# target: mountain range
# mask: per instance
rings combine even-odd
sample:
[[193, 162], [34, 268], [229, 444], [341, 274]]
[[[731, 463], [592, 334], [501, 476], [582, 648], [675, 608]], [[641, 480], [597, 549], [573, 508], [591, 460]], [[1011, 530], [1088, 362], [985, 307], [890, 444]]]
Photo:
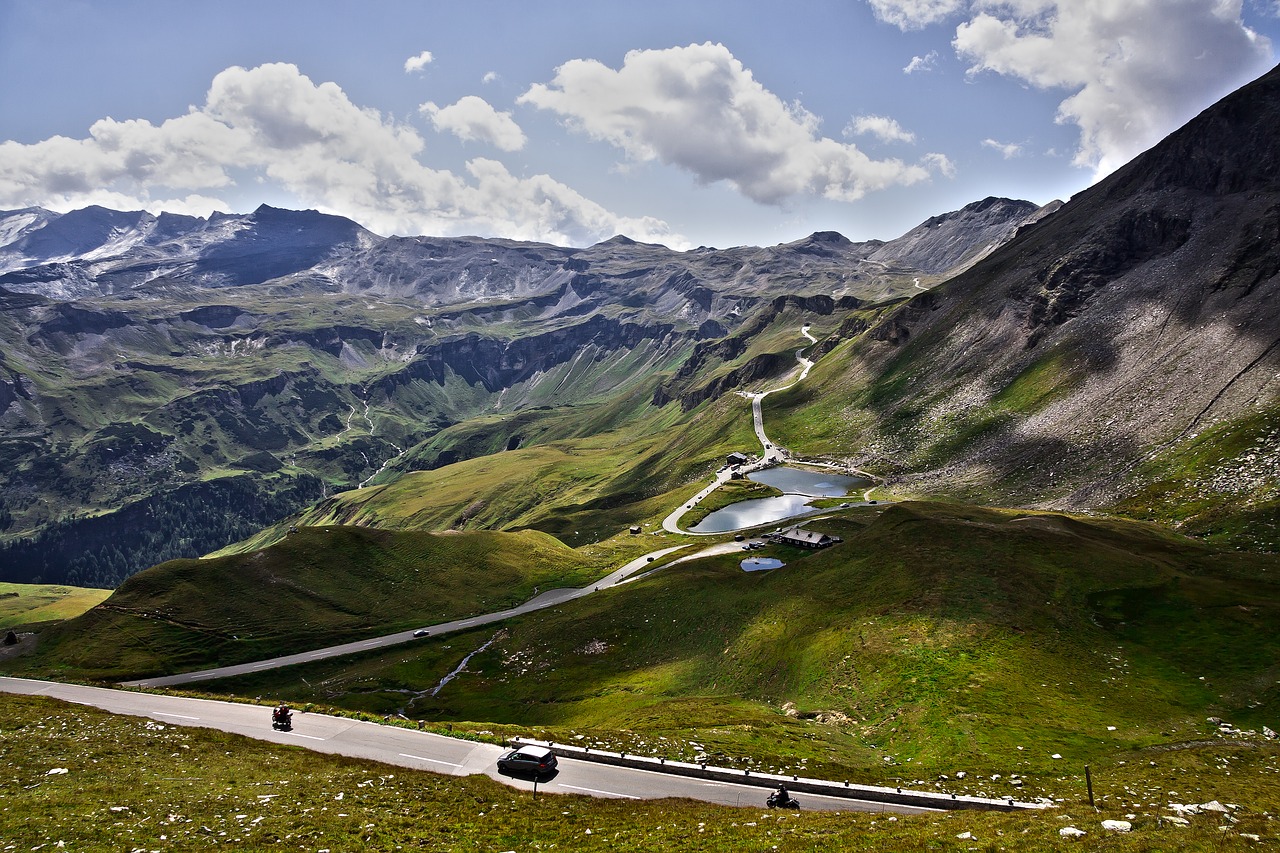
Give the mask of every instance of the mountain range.
[[34, 208], [0, 213], [0, 537], [8, 578], [110, 585], [156, 561], [215, 550], [323, 499], [330, 519], [353, 517], [344, 500], [372, 506], [363, 488], [424, 470], [445, 481], [460, 463], [521, 450], [639, 435], [664, 435], [661, 463], [576, 483], [567, 507], [543, 500], [508, 508], [496, 494], [479, 494], [431, 517], [440, 526], [538, 527], [558, 535], [596, 508], [638, 517], [644, 501], [710, 471], [739, 424], [729, 393], [779, 376], [793, 365], [799, 325], [817, 334], [816, 366], [807, 382], [769, 398], [771, 435], [798, 454], [832, 458], [879, 475], [898, 494], [1122, 514], [1241, 547], [1278, 548], [1280, 317], [1274, 309], [1280, 280], [1280, 151], [1270, 129], [1280, 115], [1280, 76], [1274, 71], [1215, 105], [1148, 152], [1063, 205], [990, 198], [932, 218], [896, 240], [855, 243], [832, 231], [777, 246], [676, 251], [619, 236], [585, 249], [484, 238], [380, 237], [339, 216], [262, 207], [250, 214], [197, 218], [89, 208], [62, 215]]
[[156, 561], [218, 549], [326, 495], [413, 467], [432, 467], [523, 441], [508, 435], [498, 447], [421, 451], [440, 431], [478, 416], [592, 404], [642, 390], [654, 411], [675, 403], [686, 412], [738, 384], [768, 375], [789, 359], [789, 344], [760, 335], [790, 309], [834, 319], [851, 311], [875, 313], [973, 263], [1046, 211], [1026, 202], [992, 198], [931, 219], [897, 240], [855, 243], [832, 231], [777, 246], [675, 251], [620, 236], [584, 249], [484, 238], [378, 237], [343, 217], [262, 207], [250, 214], [203, 218], [88, 208], [64, 214], [30, 208], [0, 213], [0, 457], [6, 461], [0, 519], [8, 579], [110, 585]]

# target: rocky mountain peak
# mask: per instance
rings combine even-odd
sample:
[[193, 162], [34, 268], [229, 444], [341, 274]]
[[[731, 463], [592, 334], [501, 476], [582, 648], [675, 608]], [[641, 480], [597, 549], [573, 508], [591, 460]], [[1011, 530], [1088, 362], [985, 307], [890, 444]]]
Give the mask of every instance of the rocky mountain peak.
[[873, 261], [909, 267], [933, 274], [958, 271], [970, 265], [1013, 236], [1021, 226], [1037, 218], [1042, 208], [1028, 201], [989, 197], [958, 210], [933, 216], [901, 237], [886, 243], [867, 257]]
[[[1278, 402], [1275, 378], [1280, 371], [1280, 139], [1280, 70], [1274, 70], [1219, 102], [1144, 154], [1013, 237], [962, 274], [899, 308], [872, 335], [896, 359], [908, 347], [924, 381], [893, 404], [908, 407], [923, 423], [944, 414], [929, 399], [968, 411], [989, 413], [1001, 401], [1023, 407], [998, 429], [950, 459], [948, 477], [980, 476], [1020, 481], [1018, 500], [1046, 500], [1055, 493], [1065, 506], [1098, 505], [1129, 487], [1124, 480], [1156, 452], [1192, 439], [1210, 425], [1224, 434]], [[926, 230], [946, 231], [947, 221]]]

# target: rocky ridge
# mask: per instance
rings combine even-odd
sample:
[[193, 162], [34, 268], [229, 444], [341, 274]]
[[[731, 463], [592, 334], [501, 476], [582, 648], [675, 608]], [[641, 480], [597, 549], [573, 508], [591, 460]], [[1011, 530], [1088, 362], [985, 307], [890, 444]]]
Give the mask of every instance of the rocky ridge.
[[[1280, 454], [1273, 440], [1280, 388], [1280, 199], [1280, 144], [1269, 130], [1280, 117], [1279, 69], [1233, 94], [1102, 182], [1072, 198], [1049, 218], [1022, 227], [1016, 237], [944, 285], [905, 304], [874, 329], [855, 368], [874, 383], [895, 382], [876, 411], [877, 426], [862, 436], [869, 464], [897, 464], [911, 482], [960, 494], [995, 493], [1005, 500], [1074, 508], [1104, 507], [1147, 491], [1147, 509], [1130, 503], [1129, 511], [1174, 510], [1157, 492], [1179, 491], [1188, 503], [1206, 487], [1221, 491], [1223, 472], [1268, 471]], [[1169, 469], [1197, 469], [1189, 480], [1167, 481]], [[1216, 468], [1198, 461], [1213, 436]], [[1260, 493], [1249, 499], [1260, 507], [1275, 498]]]

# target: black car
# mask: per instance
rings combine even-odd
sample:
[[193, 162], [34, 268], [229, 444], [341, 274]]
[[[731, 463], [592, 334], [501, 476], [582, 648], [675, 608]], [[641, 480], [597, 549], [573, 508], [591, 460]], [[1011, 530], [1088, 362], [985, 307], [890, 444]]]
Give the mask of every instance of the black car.
[[545, 776], [554, 773], [558, 762], [554, 753], [549, 748], [534, 746], [520, 746], [505, 753], [498, 759], [497, 766], [501, 772], [524, 775]]

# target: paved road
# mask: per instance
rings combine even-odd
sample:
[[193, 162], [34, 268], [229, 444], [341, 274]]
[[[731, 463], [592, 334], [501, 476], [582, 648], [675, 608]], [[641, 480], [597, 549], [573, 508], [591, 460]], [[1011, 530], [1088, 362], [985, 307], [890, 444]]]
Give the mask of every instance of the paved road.
[[[479, 743], [401, 728], [325, 715], [295, 713], [292, 732], [277, 732], [270, 727], [268, 707], [4, 677], [0, 677], [0, 691], [51, 697], [175, 725], [205, 727], [273, 742], [453, 776], [483, 774], [518, 789], [531, 790], [532, 781], [499, 775], [495, 762], [504, 749], [496, 745]], [[762, 807], [769, 790], [761, 787], [718, 782], [562, 758], [557, 776], [539, 785], [539, 791], [630, 799], [682, 797], [718, 804]], [[806, 810], [863, 811], [889, 811], [906, 814], [930, 811], [922, 808], [807, 794], [798, 795]]]
[[[784, 386], [760, 393], [740, 391], [740, 395], [752, 401], [753, 429], [762, 446], [762, 456], [757, 462], [737, 468], [742, 474], [787, 461], [786, 449], [777, 447], [769, 440], [764, 430], [762, 406], [762, 399], [769, 394], [792, 387], [807, 377], [809, 371], [813, 366], [813, 362], [803, 357], [804, 348], [796, 351], [796, 358], [801, 366], [801, 373], [795, 381]], [[733, 468], [726, 467], [717, 472], [714, 480], [691, 498], [684, 501], [664, 519], [662, 527], [669, 532], [691, 535], [716, 535], [712, 534], [701, 534], [682, 529], [679, 525], [679, 519], [688, 511], [722, 485], [732, 479]], [[801, 334], [813, 343], [818, 341], [809, 333], [810, 326], [806, 325], [801, 328]]]
[[[762, 456], [757, 461], [737, 468], [743, 474], [791, 461], [788, 451], [772, 442], [765, 432], [763, 416], [762, 401], [767, 395], [793, 387], [803, 381], [814, 366], [814, 362], [803, 356], [806, 347], [797, 350], [795, 356], [801, 367], [801, 372], [793, 382], [764, 392], [738, 391], [739, 395], [751, 401], [754, 432], [762, 446]], [[690, 535], [717, 535], [699, 533], [681, 528], [679, 522], [682, 516], [722, 485], [732, 479], [733, 469], [727, 467], [717, 472], [714, 480], [695, 495], [685, 501], [664, 519], [662, 527], [669, 532]], [[804, 461], [804, 465], [847, 471], [847, 466], [820, 462]], [[817, 340], [811, 333], [809, 324], [801, 328], [801, 334], [811, 342], [817, 344]], [[864, 492], [863, 501], [869, 502], [874, 486]]]
[[[255, 662], [127, 682], [123, 686], [152, 688], [173, 686], [220, 678], [254, 673], [260, 671], [378, 649], [416, 640], [414, 629], [396, 633]], [[587, 587], [550, 590], [516, 607], [425, 627], [430, 637], [493, 623], [583, 597], [606, 587], [614, 585], [647, 567], [656, 559], [687, 546], [679, 545], [652, 552], [634, 560]]]

